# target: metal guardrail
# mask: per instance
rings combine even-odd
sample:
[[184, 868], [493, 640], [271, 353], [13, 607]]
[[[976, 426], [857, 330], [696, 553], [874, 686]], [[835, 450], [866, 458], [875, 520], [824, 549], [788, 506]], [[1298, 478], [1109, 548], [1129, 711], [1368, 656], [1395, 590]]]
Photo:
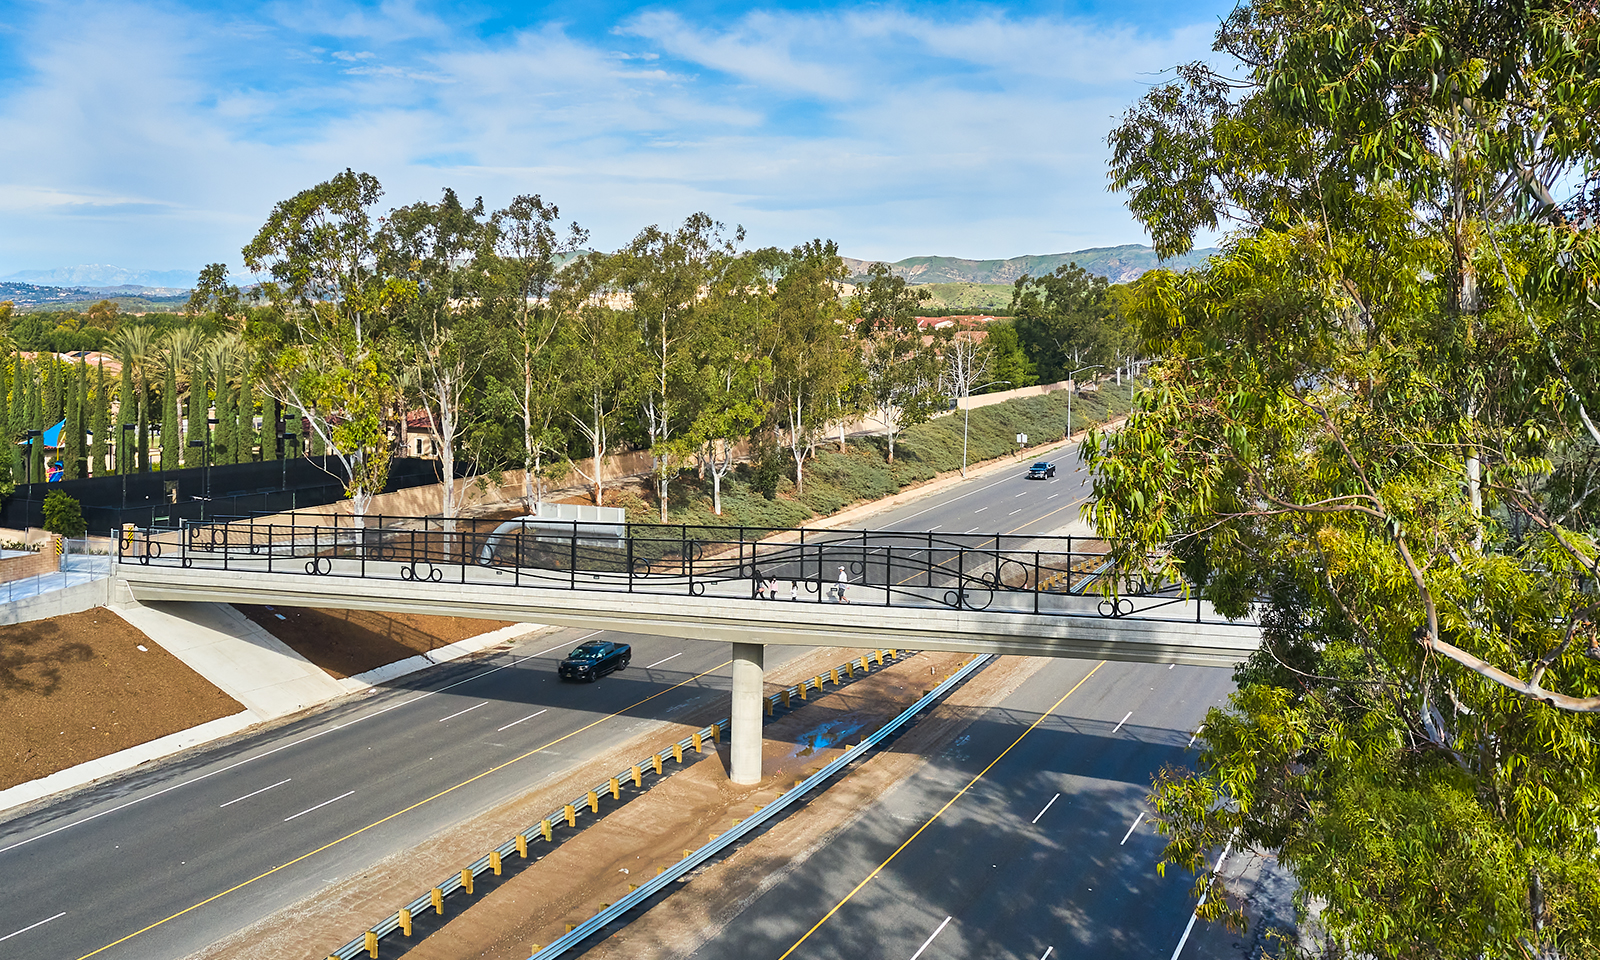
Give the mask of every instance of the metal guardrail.
[[808, 778], [727, 832], [710, 841], [681, 860], [547, 946], [534, 952], [529, 960], [554, 960], [718, 854], [766, 824], [800, 798], [825, 782], [846, 766], [858, 759], [995, 657], [986, 655], [975, 657], [915, 704], [855, 746], [849, 749]]
[[448, 530], [438, 518], [367, 518], [377, 526], [277, 523], [193, 524], [176, 531], [131, 531], [118, 541], [121, 560], [140, 564], [427, 582], [493, 582], [502, 586], [754, 599], [770, 587], [791, 600], [1067, 616], [1206, 622], [1206, 610], [1180, 582], [1152, 582], [1111, 562], [1105, 542], [1094, 538], [732, 527], [458, 520]]
[[[717, 743], [730, 722], [726, 717], [655, 753], [589, 790], [447, 878], [329, 955], [328, 960], [350, 960], [365, 953], [376, 958], [380, 940], [398, 930], [410, 937], [413, 920], [431, 908], [442, 917], [446, 898], [462, 889], [471, 894], [474, 879], [488, 871], [500, 876], [505, 860], [515, 853], [525, 859], [529, 856], [529, 843], [553, 841], [554, 832], [562, 822], [572, 829], [586, 807], [590, 814], [599, 814], [602, 797], [608, 796], [619, 801], [623, 783], [631, 780], [636, 789], [645, 790], [644, 777], [652, 773], [651, 788], [671, 775], [664, 766], [669, 757], [681, 765], [688, 750], [701, 755], [707, 742]], [[870, 672], [869, 658], [880, 666], [915, 655], [915, 651], [882, 649], [806, 680], [764, 698], [766, 714], [772, 715], [778, 705], [790, 706], [794, 699], [807, 700], [807, 689], [822, 691], [829, 678], [837, 688], [843, 676], [853, 679], [858, 666], [864, 674]]]

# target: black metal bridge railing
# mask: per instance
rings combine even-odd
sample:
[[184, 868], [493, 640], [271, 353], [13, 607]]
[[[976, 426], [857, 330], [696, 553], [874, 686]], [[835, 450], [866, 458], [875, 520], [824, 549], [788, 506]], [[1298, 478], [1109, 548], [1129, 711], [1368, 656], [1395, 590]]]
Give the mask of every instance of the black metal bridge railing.
[[1139, 572], [1121, 570], [1110, 560], [1106, 542], [1093, 538], [552, 521], [369, 517], [364, 527], [345, 518], [337, 524], [290, 522], [187, 523], [179, 529], [129, 530], [118, 544], [122, 563], [428, 582], [493, 583], [519, 588], [570, 589], [819, 603], [843, 603], [1058, 615], [1225, 622], [1179, 583], [1147, 581]]

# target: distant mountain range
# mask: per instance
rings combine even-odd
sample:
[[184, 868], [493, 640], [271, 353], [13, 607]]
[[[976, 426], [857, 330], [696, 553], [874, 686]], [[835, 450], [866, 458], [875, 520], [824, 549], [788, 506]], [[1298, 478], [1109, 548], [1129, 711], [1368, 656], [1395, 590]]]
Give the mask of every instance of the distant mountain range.
[[[1038, 276], [1054, 272], [1058, 267], [1074, 261], [1086, 271], [1118, 283], [1132, 280], [1152, 269], [1161, 268], [1181, 270], [1202, 265], [1207, 257], [1220, 252], [1215, 248], [1197, 249], [1186, 255], [1160, 262], [1151, 247], [1137, 243], [1111, 247], [1091, 248], [1067, 253], [1024, 256], [1001, 260], [978, 260], [933, 256], [913, 257], [889, 263], [894, 274], [914, 284], [950, 283], [1010, 284], [1023, 275]], [[871, 264], [876, 262], [845, 257], [846, 268], [859, 280], [864, 279]]]
[[9, 301], [21, 308], [43, 308], [50, 309], [73, 308], [103, 300], [112, 300], [122, 308], [142, 310], [150, 308], [170, 309], [172, 305], [182, 305], [188, 301], [188, 290], [162, 287], [156, 288], [134, 285], [122, 285], [107, 287], [63, 287], [4, 281], [0, 281], [0, 302]]
[[0, 277], [0, 281], [9, 281], [41, 286], [89, 288], [142, 287], [182, 293], [192, 287], [197, 280], [198, 270], [132, 270], [107, 264], [87, 264], [70, 267], [35, 270], [24, 270]]

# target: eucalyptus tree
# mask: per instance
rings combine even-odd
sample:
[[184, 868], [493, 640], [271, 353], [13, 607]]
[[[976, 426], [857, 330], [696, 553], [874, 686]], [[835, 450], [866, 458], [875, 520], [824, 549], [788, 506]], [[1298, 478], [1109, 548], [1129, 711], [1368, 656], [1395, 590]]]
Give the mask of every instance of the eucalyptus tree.
[[1092, 275], [1072, 261], [1049, 274], [1036, 277], [1025, 275], [1015, 280], [1011, 304], [1017, 335], [1034, 360], [1039, 378], [1047, 383], [1068, 379], [1074, 369], [1088, 362], [1110, 366], [1127, 350], [1130, 332], [1118, 311], [1112, 285], [1105, 277]]
[[326, 448], [339, 463], [355, 516], [364, 518], [372, 498], [386, 486], [391, 453], [382, 416], [391, 400], [394, 357], [380, 348], [394, 315], [416, 293], [414, 284], [385, 273], [380, 265], [371, 210], [383, 194], [378, 180], [370, 175], [347, 170], [276, 205], [257, 235], [242, 251], [248, 268], [271, 275], [271, 280], [261, 285], [261, 294], [294, 325], [270, 348], [274, 351], [267, 368], [273, 393], [300, 412], [313, 431], [314, 449]]
[[913, 290], [885, 264], [875, 263], [869, 267], [870, 278], [856, 293], [857, 337], [862, 355], [864, 389], [870, 402], [870, 416], [882, 424], [887, 432], [887, 461], [893, 463], [896, 437], [905, 427], [926, 421], [939, 409], [941, 399], [938, 362], [931, 336], [926, 343], [917, 321], [918, 308], [930, 295], [924, 290]]
[[589, 445], [591, 467], [586, 471], [574, 456], [574, 469], [590, 483], [594, 504], [604, 504], [604, 458], [610, 449], [620, 412], [635, 401], [640, 387], [640, 370], [643, 358], [637, 329], [613, 283], [612, 261], [603, 255], [587, 254], [578, 258], [562, 273], [560, 285], [552, 292], [554, 307], [565, 319], [558, 329], [557, 353], [565, 378], [568, 418]]
[[696, 339], [697, 393], [694, 405], [694, 418], [684, 436], [712, 478], [713, 512], [722, 515], [721, 489], [723, 479], [734, 469], [737, 446], [748, 440], [764, 424], [767, 412], [763, 397], [771, 381], [771, 360], [761, 352], [762, 337], [772, 314], [771, 287], [762, 257], [748, 254], [732, 259], [709, 289], [705, 308], [707, 316]]
[[637, 329], [637, 340], [649, 363], [637, 395], [651, 456], [661, 522], [667, 519], [669, 484], [696, 447], [686, 434], [695, 419], [695, 398], [699, 392], [697, 346], [710, 317], [706, 298], [737, 254], [736, 244], [743, 239], [743, 228], [737, 228], [731, 239], [724, 235], [725, 226], [701, 212], [688, 217], [682, 226], [670, 232], [653, 225], [640, 232], [629, 245], [609, 258], [612, 284], [625, 300]]
[[777, 276], [773, 292], [773, 322], [766, 327], [763, 348], [773, 368], [769, 395], [775, 422], [784, 429], [784, 442], [794, 463], [796, 492], [804, 492], [804, 464], [813, 451], [816, 439], [831, 420], [844, 413], [840, 402], [860, 360], [851, 338], [847, 312], [840, 296], [847, 274], [834, 242], [815, 240], [774, 256]]
[[[1357, 957], [1590, 957], [1600, 948], [1600, 672], [1597, 531], [1557, 466], [1600, 442], [1595, 342], [1600, 339], [1600, 138], [1600, 15], [1591, 3], [1260, 1], [1239, 6], [1217, 32], [1223, 72], [1195, 63], [1147, 94], [1111, 133], [1112, 177], [1165, 256], [1189, 250], [1197, 230], [1233, 227], [1222, 256], [1198, 273], [1147, 273], [1130, 298], [1154, 380], [1125, 428], [1085, 444], [1097, 491], [1092, 514], [1122, 571], [1184, 577], [1229, 616], [1260, 610], [1265, 646], [1240, 671], [1230, 707], [1210, 714], [1198, 771], [1163, 773], [1154, 793], [1172, 861], [1193, 867], [1228, 837], [1273, 854], [1297, 877], [1302, 902], [1318, 901], [1330, 952]], [[1239, 916], [1221, 884], [1201, 912]]]
[[415, 294], [398, 314], [406, 333], [405, 363], [410, 367], [434, 434], [440, 461], [440, 509], [446, 530], [453, 530], [463, 490], [454, 483], [458, 445], [474, 413], [479, 384], [475, 382], [493, 340], [493, 320], [490, 314], [493, 275], [489, 263], [491, 235], [481, 199], [465, 207], [453, 190], [446, 189], [439, 204], [417, 203], [393, 210], [378, 237], [386, 272], [413, 285]]
[[542, 504], [546, 463], [553, 457], [560, 461], [561, 442], [552, 424], [561, 410], [563, 372], [553, 347], [563, 315], [555, 306], [559, 302], [551, 297], [558, 269], [588, 241], [588, 232], [575, 223], [570, 223], [564, 237], [558, 233], [559, 208], [536, 195], [518, 195], [503, 209], [495, 211], [489, 219], [492, 278], [498, 281], [497, 295], [516, 333], [512, 349], [517, 382], [513, 391], [521, 421], [525, 505], [536, 510]]

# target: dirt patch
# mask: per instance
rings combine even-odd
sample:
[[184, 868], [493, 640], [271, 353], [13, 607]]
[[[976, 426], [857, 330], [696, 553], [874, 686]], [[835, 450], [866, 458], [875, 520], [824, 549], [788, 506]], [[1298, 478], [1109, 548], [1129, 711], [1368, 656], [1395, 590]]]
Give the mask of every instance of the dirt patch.
[[[715, 697], [712, 703], [684, 715], [679, 722], [661, 724], [580, 767], [531, 786], [528, 793], [488, 814], [418, 842], [412, 849], [378, 863], [354, 877], [261, 920], [191, 956], [189, 960], [296, 960], [325, 956], [432, 885], [620, 769], [727, 714], [727, 701]], [[779, 774], [772, 751], [797, 753], [808, 744], [775, 742], [784, 718], [767, 726], [769, 779], [755, 788], [735, 788], [726, 782], [718, 755], [709, 752], [698, 764], [680, 772], [553, 852], [551, 856], [591, 833], [602, 833], [612, 818], [647, 801], [680, 777], [717, 774], [725, 786], [703, 794], [707, 802], [704, 813], [687, 824], [681, 846], [662, 849], [675, 860], [684, 847], [699, 846], [714, 826], [731, 825], [730, 808], [745, 813], [763, 792], [769, 798], [794, 782], [789, 771]], [[819, 648], [768, 672], [770, 693], [841, 664], [859, 651]], [[602, 871], [581, 861], [584, 876], [598, 877], [600, 882], [571, 903], [586, 918], [606, 897], [596, 900], [597, 890], [619, 883], [624, 891], [629, 874], [617, 872], [625, 863]], [[914, 694], [927, 686], [928, 668], [935, 657], [959, 663], [959, 655], [930, 654], [910, 659], [904, 667], [916, 677]], [[825, 706], [830, 699], [865, 693], [864, 680], [813, 701], [808, 709]], [[732, 808], [719, 799], [723, 788], [733, 790]], [[525, 877], [546, 866], [542, 861], [522, 873]], [[826, 761], [813, 754], [804, 765], [813, 766]], [[502, 931], [515, 930], [513, 919], [504, 919]], [[624, 856], [620, 848], [605, 857], [605, 862]], [[706, 787], [687, 785], [684, 792], [706, 791]], [[384, 956], [395, 956], [386, 939]], [[625, 835], [610, 842], [630, 843]], [[663, 866], [668, 860], [659, 858], [653, 866]]]
[[343, 679], [509, 625], [511, 622], [468, 618], [384, 613], [364, 611], [242, 605], [234, 605], [245, 616], [334, 677]]
[[8, 788], [245, 709], [109, 609], [98, 608], [84, 612], [0, 627], [0, 727], [6, 734], [0, 753], [0, 789]]

